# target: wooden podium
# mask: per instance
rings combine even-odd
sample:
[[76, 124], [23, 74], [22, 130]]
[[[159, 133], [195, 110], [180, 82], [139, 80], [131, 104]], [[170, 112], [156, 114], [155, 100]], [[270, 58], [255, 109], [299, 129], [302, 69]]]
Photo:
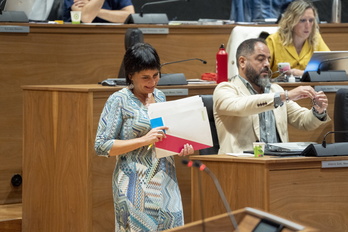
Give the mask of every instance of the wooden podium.
[[[114, 230], [114, 215], [112, 191], [112, 175], [115, 165], [115, 157], [106, 158], [97, 156], [94, 150], [94, 144], [96, 132], [101, 112], [108, 97], [122, 87], [109, 87], [94, 84], [90, 85], [57, 85], [23, 86], [24, 137], [23, 170], [23, 232], [97, 232]], [[184, 209], [190, 217], [190, 170], [184, 167], [179, 163], [177, 167], [177, 175], [183, 198]], [[184, 86], [164, 86], [159, 88], [163, 90], [186, 89], [188, 93], [186, 96], [167, 96], [167, 101], [199, 94], [212, 94], [215, 85], [186, 85]]]
[[[247, 207], [241, 210], [237, 210], [231, 213], [234, 217], [238, 225], [238, 232], [291, 232], [297, 231], [308, 232], [319, 232], [319, 230], [303, 226], [285, 219], [254, 208]], [[186, 225], [168, 230], [165, 232], [192, 232], [211, 231], [218, 232], [233, 231], [237, 231], [234, 227], [230, 219], [230, 214], [226, 213], [216, 216], [194, 222], [186, 224]]]

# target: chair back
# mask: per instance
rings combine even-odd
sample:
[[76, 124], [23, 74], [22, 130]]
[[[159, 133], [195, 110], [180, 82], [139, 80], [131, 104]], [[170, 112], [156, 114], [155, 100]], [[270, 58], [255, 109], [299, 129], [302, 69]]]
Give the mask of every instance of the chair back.
[[217, 134], [214, 117], [213, 112], [213, 95], [200, 95], [200, 96], [202, 99], [204, 106], [206, 107], [210, 125], [213, 143], [213, 147], [204, 149], [201, 149], [199, 152], [200, 155], [207, 155], [214, 154], [218, 154], [219, 146], [219, 144]]
[[[334, 109], [334, 130], [337, 131], [348, 131], [348, 89], [340, 88], [336, 93]], [[335, 138], [335, 142], [348, 142], [348, 133], [336, 133], [334, 134]]]
[[245, 40], [253, 38], [261, 38], [266, 39], [267, 35], [275, 33], [278, 29], [278, 27], [276, 26], [266, 27], [244, 26], [235, 26], [231, 32], [226, 48], [226, 52], [228, 53], [228, 78], [230, 78], [238, 74], [237, 62], [236, 57], [236, 51], [239, 45]]

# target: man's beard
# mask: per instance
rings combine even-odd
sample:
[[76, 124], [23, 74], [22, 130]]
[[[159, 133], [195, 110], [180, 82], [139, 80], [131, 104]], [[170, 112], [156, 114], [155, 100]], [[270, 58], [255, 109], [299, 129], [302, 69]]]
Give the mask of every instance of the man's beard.
[[246, 70], [246, 76], [249, 80], [249, 81], [258, 86], [262, 88], [263, 89], [268, 85], [270, 84], [270, 79], [269, 81], [270, 76], [268, 75], [265, 77], [261, 77], [261, 73], [265, 71], [267, 71], [269, 74], [269, 68], [266, 67], [264, 68], [259, 72], [258, 72], [249, 65], [247, 65]]

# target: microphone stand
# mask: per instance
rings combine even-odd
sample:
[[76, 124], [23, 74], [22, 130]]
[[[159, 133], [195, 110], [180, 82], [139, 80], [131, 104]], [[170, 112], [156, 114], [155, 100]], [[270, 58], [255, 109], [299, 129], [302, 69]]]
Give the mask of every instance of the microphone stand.
[[140, 14], [130, 14], [125, 21], [124, 24], [167, 24], [170, 22], [166, 13], [158, 13], [144, 14], [143, 11], [144, 7], [150, 5], [161, 4], [175, 2], [183, 1], [187, 2], [190, 0], [164, 0], [162, 1], [150, 2], [146, 3], [141, 6]]
[[204, 171], [211, 177], [217, 189], [221, 199], [222, 199], [223, 203], [228, 214], [230, 219], [233, 226], [237, 232], [239, 231], [237, 222], [236, 221], [234, 217], [231, 209], [224, 193], [218, 180], [211, 170], [199, 161], [194, 161], [194, 166], [199, 168], [199, 170]]
[[330, 156], [347, 156], [348, 154], [348, 142], [340, 142], [328, 144], [326, 144], [326, 139], [327, 135], [335, 133], [347, 133], [348, 135], [348, 130], [346, 131], [330, 131], [325, 134], [323, 140], [321, 144], [311, 144], [306, 147], [301, 154], [305, 156], [315, 156], [319, 157]]
[[327, 144], [326, 143], [326, 138], [329, 134], [342, 133], [348, 133], [348, 131], [330, 131], [328, 132], [324, 135], [324, 137], [322, 143], [322, 145], [325, 149], [326, 147]]
[[[188, 83], [184, 73], [170, 73], [168, 74], [161, 74], [161, 77], [157, 85], [161, 86], [172, 85], [187, 85]], [[204, 64], [208, 63], [207, 62], [207, 61], [197, 58], [190, 58], [192, 59], [188, 59], [176, 61], [165, 63], [162, 64], [161, 67], [165, 66], [165, 65], [183, 62], [194, 60], [196, 60], [200, 61]]]
[[321, 70], [321, 66], [323, 63], [332, 62], [330, 61], [335, 61], [343, 59], [348, 59], [348, 56], [344, 57], [342, 57], [330, 59], [327, 59], [319, 63], [317, 71], [317, 72], [320, 76]]
[[166, 0], [164, 1], [149, 2], [144, 4], [143, 4], [140, 11], [140, 17], [143, 17], [143, 10], [145, 6], [152, 5], [167, 3], [180, 1], [184, 1], [188, 2], [190, 0]]
[[164, 63], [160, 66], [162, 67], [166, 65], [171, 64], [183, 62], [194, 60], [198, 60], [202, 62], [203, 64], [207, 64], [207, 61], [203, 60], [204, 59], [194, 58], [190, 58], [192, 59], [188, 59], [176, 61]]

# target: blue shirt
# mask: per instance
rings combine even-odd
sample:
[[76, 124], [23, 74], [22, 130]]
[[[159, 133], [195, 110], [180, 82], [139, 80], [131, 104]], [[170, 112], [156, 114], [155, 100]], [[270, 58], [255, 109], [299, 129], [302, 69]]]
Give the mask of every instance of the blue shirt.
[[[127, 6], [132, 5], [133, 5], [131, 0], [105, 0], [103, 5], [102, 8], [102, 9], [113, 10], [120, 10]], [[71, 6], [73, 5], [74, 1], [75, 0], [64, 0], [64, 7], [63, 20], [66, 22], [71, 22], [70, 12], [71, 10]], [[92, 21], [95, 22], [109, 22], [105, 20], [98, 17], [97, 17]]]
[[[259, 113], [260, 135], [260, 140], [261, 142], [270, 143], [277, 143], [281, 141], [276, 127], [276, 123], [273, 111], [271, 109], [270, 111], [266, 111], [261, 113]], [[259, 94], [257, 92], [252, 86], [249, 82], [240, 76], [239, 77], [241, 80], [245, 85], [249, 91], [251, 95]], [[271, 85], [269, 84], [264, 88], [264, 92], [265, 94], [270, 93], [270, 91]]]
[[252, 22], [256, 20], [271, 18], [275, 18], [277, 19], [282, 12], [282, 7], [286, 4], [293, 1], [291, 0], [233, 0], [231, 8], [230, 20], [233, 20], [237, 22]]

